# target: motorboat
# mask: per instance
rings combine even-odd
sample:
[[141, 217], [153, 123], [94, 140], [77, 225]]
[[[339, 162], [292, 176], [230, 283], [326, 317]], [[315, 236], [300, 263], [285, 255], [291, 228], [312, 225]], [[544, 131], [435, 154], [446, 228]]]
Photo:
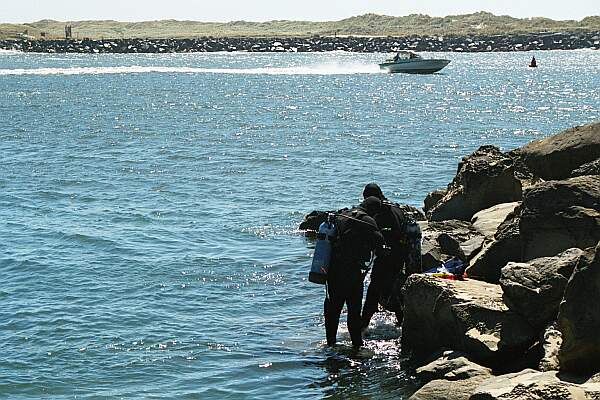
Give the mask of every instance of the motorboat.
[[451, 60], [441, 59], [425, 59], [413, 52], [409, 51], [398, 51], [394, 57], [387, 60], [379, 65], [381, 70], [384, 70], [391, 73], [396, 73], [400, 72], [404, 73], [423, 74], [430, 74], [439, 71], [449, 64]]

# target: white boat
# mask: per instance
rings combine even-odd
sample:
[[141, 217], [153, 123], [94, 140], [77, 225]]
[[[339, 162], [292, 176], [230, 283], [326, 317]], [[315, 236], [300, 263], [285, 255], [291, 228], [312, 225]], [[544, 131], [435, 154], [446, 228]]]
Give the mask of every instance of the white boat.
[[381, 70], [385, 70], [391, 73], [398, 73], [396, 72], [419, 74], [430, 74], [439, 71], [449, 64], [451, 60], [441, 59], [425, 59], [418, 55], [410, 51], [400, 51], [392, 58], [387, 60], [379, 65]]

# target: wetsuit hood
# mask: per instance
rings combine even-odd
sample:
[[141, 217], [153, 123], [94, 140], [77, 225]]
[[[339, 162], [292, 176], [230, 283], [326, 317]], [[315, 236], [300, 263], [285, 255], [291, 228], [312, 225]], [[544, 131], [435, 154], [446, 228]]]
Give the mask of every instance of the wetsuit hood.
[[364, 209], [367, 213], [369, 216], [373, 217], [380, 211], [381, 207], [381, 203], [380, 199], [374, 196], [369, 196], [360, 204], [360, 208]]
[[365, 187], [363, 191], [363, 196], [365, 199], [371, 196], [373, 196], [381, 200], [385, 198], [379, 186], [375, 183], [370, 183], [365, 186]]

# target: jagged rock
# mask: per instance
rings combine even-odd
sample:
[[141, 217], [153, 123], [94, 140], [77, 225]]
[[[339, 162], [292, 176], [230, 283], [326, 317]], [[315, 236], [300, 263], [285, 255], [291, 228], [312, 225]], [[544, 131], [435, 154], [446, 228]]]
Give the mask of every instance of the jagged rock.
[[405, 303], [402, 342], [402, 351], [408, 353], [417, 359], [445, 348], [449, 348], [464, 352], [473, 360], [483, 365], [493, 367], [501, 363], [505, 367], [508, 362], [516, 362], [533, 342], [536, 335], [530, 325], [519, 315], [509, 310], [503, 302], [500, 286], [475, 280], [457, 281], [441, 279], [422, 274], [413, 274], [408, 279], [403, 289]]
[[299, 228], [300, 230], [309, 231], [318, 231], [319, 227], [327, 218], [328, 211], [324, 211], [314, 210], [305, 216], [303, 221], [300, 223]]
[[599, 309], [600, 299], [600, 241], [595, 248], [587, 249], [585, 253], [580, 259], [568, 283], [564, 295], [564, 299], [559, 308], [558, 321], [559, 330], [561, 331], [563, 340], [559, 353], [560, 370], [587, 373], [594, 373], [600, 371], [600, 313]]
[[466, 259], [467, 255], [471, 256], [475, 250], [469, 246], [476, 247], [478, 238], [482, 243], [483, 237], [478, 231], [476, 231], [469, 222], [457, 220], [445, 220], [447, 221], [419, 222], [421, 228], [423, 241], [422, 242], [423, 268], [425, 270], [438, 266], [442, 262], [454, 256], [458, 257], [462, 259]]
[[497, 204], [518, 201], [522, 196], [522, 183], [515, 175], [514, 163], [511, 157], [504, 154], [495, 146], [482, 146], [470, 155], [463, 158], [459, 164], [456, 176], [448, 186], [447, 194], [428, 212], [429, 219], [435, 221], [454, 219], [469, 221], [476, 212], [490, 207]]
[[600, 122], [571, 128], [552, 136], [531, 142], [520, 148], [513, 150], [510, 154], [523, 160], [532, 172], [537, 176], [547, 180], [565, 179], [571, 176], [573, 170], [585, 164], [597, 160], [600, 155]]
[[424, 205], [423, 209], [426, 214], [446, 195], [447, 191], [446, 189], [437, 189], [427, 194], [427, 195], [424, 201]]
[[578, 168], [572, 171], [571, 176], [572, 177], [588, 175], [596, 175], [600, 174], [600, 158], [596, 159], [597, 160], [582, 165]]
[[520, 209], [517, 207], [512, 213], [508, 214], [507, 218], [498, 228], [493, 240], [485, 243], [481, 250], [470, 262], [466, 270], [467, 276], [493, 283], [499, 282], [501, 268], [511, 261], [522, 261], [522, 246], [519, 226], [520, 216]]
[[472, 226], [487, 238], [493, 238], [497, 231], [500, 224], [504, 222], [509, 214], [513, 213], [515, 209], [521, 202], [512, 202], [510, 203], [504, 203], [495, 205], [487, 209], [482, 210], [476, 213], [471, 220]]
[[555, 322], [545, 329], [542, 335], [541, 344], [542, 356], [538, 367], [540, 371], [547, 371], [558, 370], [559, 368], [558, 352], [562, 343], [562, 334], [557, 328]]
[[[314, 210], [305, 216], [299, 227], [300, 230], [311, 231], [318, 231], [319, 225], [327, 219], [327, 214], [337, 212], [335, 211], [326, 211]], [[421, 221], [425, 220], [425, 216], [422, 211], [415, 207], [409, 205], [401, 204], [403, 205], [398, 205], [405, 213], [411, 216], [417, 221]]]
[[492, 372], [489, 368], [484, 367], [469, 360], [463, 353], [452, 351], [444, 352], [442, 356], [424, 366], [417, 368], [416, 372], [416, 376], [419, 380], [427, 382], [437, 379], [443, 379], [452, 381], [468, 379], [477, 376], [483, 376], [487, 377], [491, 376]]
[[541, 329], [557, 318], [558, 308], [563, 296], [568, 281], [584, 250], [573, 248], [565, 251], [556, 256], [539, 258], [523, 263], [509, 262], [501, 271], [500, 284], [502, 288], [504, 301], [510, 309], [525, 317], [530, 324], [535, 328]]
[[532, 186], [525, 191], [522, 206], [519, 228], [523, 245], [523, 260], [529, 260], [535, 258], [554, 255], [568, 248], [574, 247], [583, 248], [594, 246], [600, 239], [600, 175], [591, 175], [566, 179], [562, 181], [549, 181]]
[[525, 399], [538, 400], [591, 399], [596, 399], [600, 398], [600, 384], [594, 382], [576, 383], [582, 380], [573, 377], [568, 381], [561, 378], [556, 371], [540, 372], [532, 369], [526, 369], [516, 373], [502, 375], [490, 378], [486, 380], [478, 387], [469, 400], [521, 400]]
[[481, 375], [467, 379], [458, 381], [452, 381], [443, 379], [430, 381], [421, 388], [408, 399], [410, 400], [468, 400], [472, 393], [484, 382], [489, 378], [485, 376]]

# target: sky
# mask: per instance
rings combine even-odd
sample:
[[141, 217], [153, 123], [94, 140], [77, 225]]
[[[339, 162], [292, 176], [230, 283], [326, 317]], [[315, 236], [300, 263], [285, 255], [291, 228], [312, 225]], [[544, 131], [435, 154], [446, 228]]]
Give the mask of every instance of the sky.
[[111, 19], [121, 21], [141, 21], [167, 19], [188, 20], [211, 22], [226, 22], [240, 20], [252, 21], [289, 20], [301, 20], [318, 21], [337, 20], [367, 13], [401, 16], [416, 13], [426, 14], [432, 16], [444, 16], [486, 11], [499, 15], [508, 15], [521, 18], [528, 17], [546, 17], [554, 19], [574, 19], [579, 20], [586, 16], [600, 15], [600, 0], [403, 0], [232, 0], [75, 0], [0, 0], [0, 22], [32, 22], [44, 19], [52, 19], [62, 21], [91, 20]]

